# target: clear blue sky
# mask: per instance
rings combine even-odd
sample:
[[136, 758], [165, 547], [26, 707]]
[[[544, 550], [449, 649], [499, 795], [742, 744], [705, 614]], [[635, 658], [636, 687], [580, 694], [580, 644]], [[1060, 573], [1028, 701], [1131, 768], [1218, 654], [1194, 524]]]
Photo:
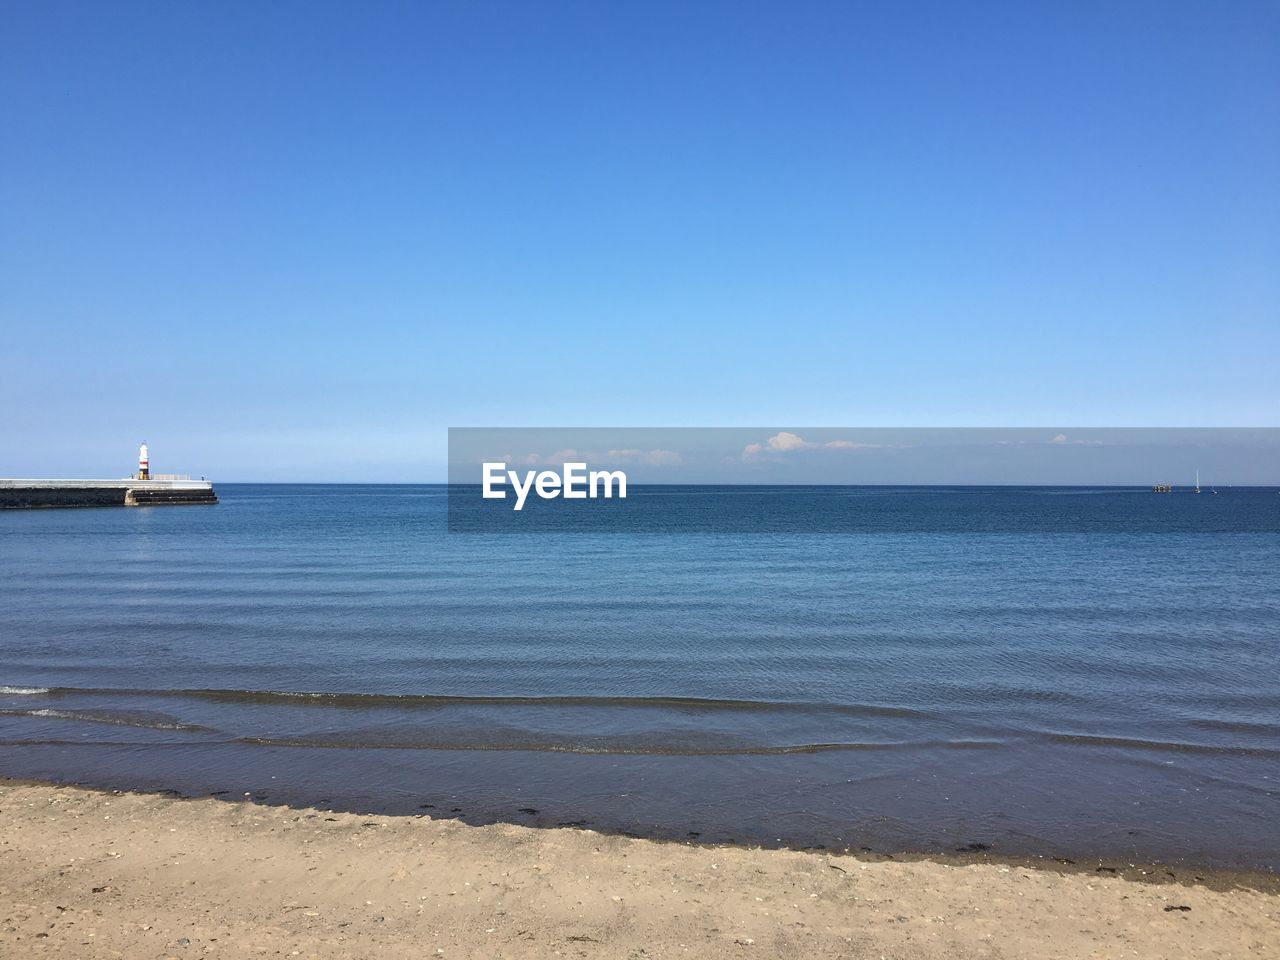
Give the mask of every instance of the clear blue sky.
[[442, 479], [447, 425], [1277, 425], [1280, 382], [1280, 3], [656, 3], [4, 3], [0, 20], [0, 476], [118, 474], [129, 470], [137, 441], [149, 440], [156, 470], [182, 469], [223, 479]]

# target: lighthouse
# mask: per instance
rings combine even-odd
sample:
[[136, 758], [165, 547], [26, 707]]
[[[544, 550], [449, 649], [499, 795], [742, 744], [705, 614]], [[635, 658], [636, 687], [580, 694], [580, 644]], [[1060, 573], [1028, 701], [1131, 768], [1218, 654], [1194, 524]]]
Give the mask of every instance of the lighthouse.
[[138, 448], [138, 469], [129, 476], [114, 480], [78, 480], [0, 479], [0, 512], [12, 508], [77, 507], [121, 506], [130, 507], [146, 507], [175, 504], [217, 504], [218, 499], [210, 482], [202, 478], [196, 482], [186, 475], [160, 474], [157, 479], [150, 473], [149, 450], [144, 441]]

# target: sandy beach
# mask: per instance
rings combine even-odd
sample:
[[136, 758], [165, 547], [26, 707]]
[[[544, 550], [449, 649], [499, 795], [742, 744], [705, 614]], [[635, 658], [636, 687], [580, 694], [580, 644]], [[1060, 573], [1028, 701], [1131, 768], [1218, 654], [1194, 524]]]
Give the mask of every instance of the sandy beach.
[[0, 783], [0, 955], [7, 957], [547, 957], [1280, 957], [1280, 885], [1273, 876], [1110, 864], [887, 858], [662, 843], [572, 829], [537, 829], [512, 825], [472, 826], [424, 817], [366, 816], [204, 799], [117, 793], [5, 781]]

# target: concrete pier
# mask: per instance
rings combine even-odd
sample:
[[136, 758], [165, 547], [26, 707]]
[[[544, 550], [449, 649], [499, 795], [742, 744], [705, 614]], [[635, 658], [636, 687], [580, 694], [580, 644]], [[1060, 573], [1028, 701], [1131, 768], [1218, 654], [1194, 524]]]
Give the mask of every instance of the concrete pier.
[[0, 509], [70, 507], [216, 504], [218, 500], [210, 481], [142, 479], [96, 480], [0, 479]]

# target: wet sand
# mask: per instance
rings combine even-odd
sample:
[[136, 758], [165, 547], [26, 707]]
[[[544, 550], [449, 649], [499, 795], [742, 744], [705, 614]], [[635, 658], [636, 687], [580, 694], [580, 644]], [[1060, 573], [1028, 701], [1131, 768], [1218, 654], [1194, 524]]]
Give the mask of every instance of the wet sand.
[[372, 816], [0, 781], [0, 956], [7, 957], [544, 957], [635, 958], [674, 957], [812, 958], [1055, 957], [1280, 957], [1280, 883], [1273, 874], [1208, 872], [1122, 864], [986, 861], [981, 854], [968, 858], [870, 858], [812, 852], [684, 845], [564, 829], [538, 829], [513, 825], [473, 826], [425, 817]]

